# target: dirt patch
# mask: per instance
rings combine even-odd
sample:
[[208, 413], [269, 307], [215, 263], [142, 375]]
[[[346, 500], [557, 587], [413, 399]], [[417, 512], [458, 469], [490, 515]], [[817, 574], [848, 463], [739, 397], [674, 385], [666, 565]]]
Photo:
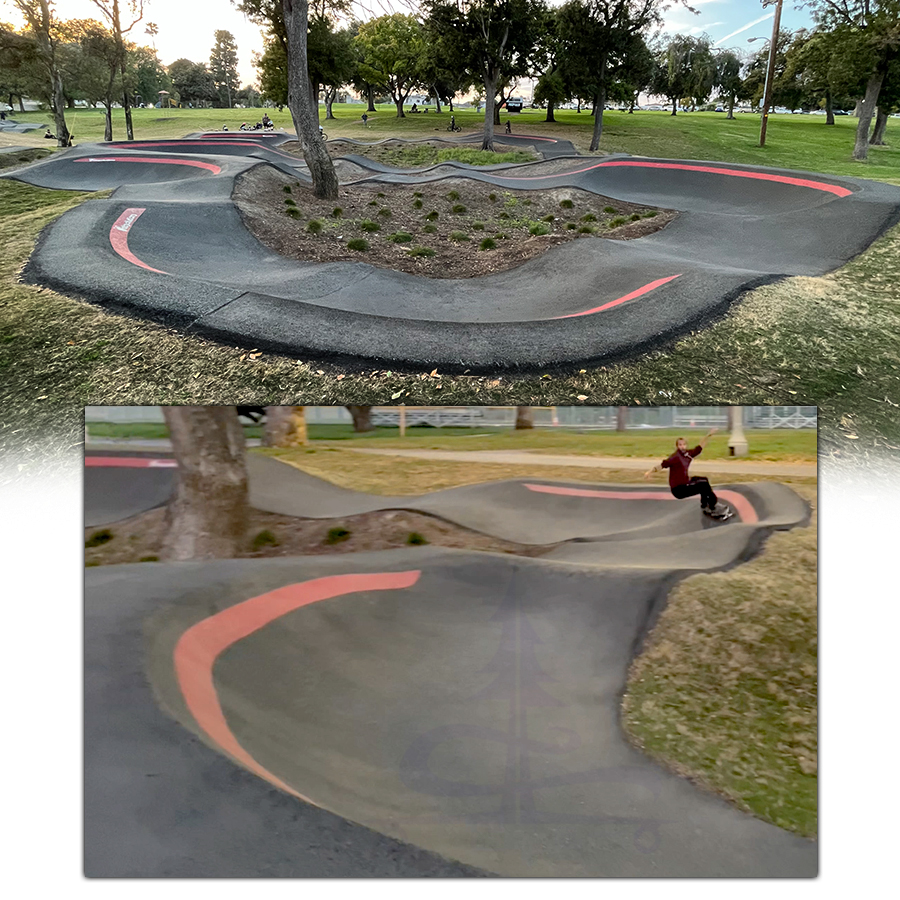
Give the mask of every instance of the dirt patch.
[[[326, 143], [332, 158], [338, 158], [348, 153], [353, 153], [387, 165], [402, 167], [428, 166], [443, 161], [441, 157], [442, 153], [460, 153], [463, 157], [468, 153], [481, 153], [481, 142], [465, 143], [436, 141], [417, 141], [412, 143], [399, 140], [389, 140], [368, 146], [337, 138]], [[522, 162], [541, 159], [540, 155], [535, 151], [504, 144], [498, 141], [494, 145], [494, 156], [498, 157], [497, 162], [511, 161]], [[299, 152], [299, 145], [296, 141], [281, 146], [289, 152]], [[503, 154], [512, 154], [516, 159], [504, 159]]]
[[285, 256], [302, 261], [330, 262], [351, 260], [434, 278], [460, 278], [475, 277], [512, 269], [565, 241], [596, 238], [633, 239], [658, 231], [675, 217], [676, 212], [629, 204], [570, 187], [544, 191], [506, 190], [465, 178], [448, 178], [434, 183], [413, 185], [361, 184], [341, 190], [338, 201], [322, 201], [296, 179], [276, 169], [261, 165], [237, 178], [233, 198], [247, 227], [261, 242]]
[[[512, 554], [535, 557], [549, 551], [553, 546], [537, 547], [506, 541], [466, 529], [423, 514], [401, 510], [375, 512], [333, 519], [310, 519], [289, 517], [252, 510], [246, 545], [237, 558], [262, 558], [319, 555], [380, 550], [426, 544], [466, 550]], [[161, 549], [166, 529], [165, 508], [158, 508], [108, 526], [85, 529], [85, 565], [89, 566], [157, 561], [161, 556]]]
[[18, 151], [0, 152], [0, 170], [4, 170], [40, 160], [50, 155], [53, 150], [47, 149], [25, 149]]

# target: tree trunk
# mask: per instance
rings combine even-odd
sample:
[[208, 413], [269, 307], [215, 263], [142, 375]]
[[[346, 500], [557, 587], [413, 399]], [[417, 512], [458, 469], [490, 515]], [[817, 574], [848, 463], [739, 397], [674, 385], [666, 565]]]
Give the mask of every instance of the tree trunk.
[[616, 432], [625, 432], [627, 429], [627, 419], [628, 407], [621, 406], [617, 407], [616, 422]]
[[826, 91], [826, 125], [835, 125], [835, 119], [833, 109], [833, 101], [830, 89]]
[[442, 111], [440, 99], [436, 91], [433, 87], [432, 89], [435, 102], [435, 112], [439, 115]]
[[556, 122], [554, 111], [554, 105], [553, 101], [548, 101], [547, 114], [545, 120], [547, 122]]
[[367, 107], [367, 112], [377, 112], [374, 102], [374, 89], [372, 85], [368, 85], [366, 89]]
[[337, 96], [337, 88], [327, 88], [325, 92], [326, 120], [335, 119], [332, 109], [333, 104]]
[[606, 98], [606, 90], [605, 83], [601, 80], [601, 85], [595, 98], [595, 116], [594, 125], [591, 143], [589, 149], [594, 152], [598, 149], [603, 129], [603, 116]]
[[405, 114], [403, 110], [404, 100], [401, 94], [399, 101], [396, 97], [391, 98], [394, 100], [397, 111], [396, 118], [405, 118]]
[[310, 171], [315, 196], [321, 199], [337, 199], [339, 194], [339, 184], [332, 160], [320, 135], [318, 124], [318, 106], [310, 96], [309, 85], [307, 42], [308, 26], [308, 0], [282, 0], [288, 47], [288, 103], [297, 135], [302, 147], [304, 158]]
[[736, 100], [736, 96], [733, 92], [729, 98], [729, 108], [728, 112], [727, 119], [734, 119], [734, 108]]
[[371, 406], [348, 405], [346, 408], [351, 414], [353, 421], [353, 429], [355, 433], [363, 433], [372, 432], [376, 430], [371, 421]]
[[104, 104], [105, 108], [105, 112], [104, 114], [105, 120], [104, 141], [109, 142], [113, 140], [113, 134], [111, 114], [111, 102]]
[[224, 558], [236, 556], [245, 538], [248, 521], [248, 484], [243, 433], [234, 407], [162, 407], [179, 468], [175, 490], [166, 511], [167, 531], [162, 550], [163, 558], [170, 560]]
[[677, 98], [672, 99], [672, 111], [671, 116], [676, 116], [677, 114]]
[[852, 114], [853, 117], [859, 118], [862, 106], [862, 100], [857, 99], [855, 103], [854, 110]]
[[856, 136], [853, 158], [857, 160], [866, 160], [868, 152], [869, 131], [877, 104], [878, 98], [884, 78], [884, 70], [880, 67], [871, 77], [867, 83], [865, 95], [860, 105], [860, 113]]
[[886, 130], [888, 114], [884, 108], [878, 107], [874, 129], [870, 141], [870, 145], [882, 146], [886, 144], [884, 139]]
[[308, 442], [308, 436], [303, 406], [272, 406], [266, 408], [266, 419], [263, 442], [266, 447], [286, 447], [305, 446]]
[[520, 431], [526, 428], [534, 428], [534, 410], [529, 406], [516, 406], [516, 431]]
[[494, 137], [495, 115], [499, 112], [496, 109], [496, 92], [499, 79], [499, 72], [486, 72], [484, 77], [485, 97], [485, 112], [483, 141], [481, 150], [494, 151], [493, 141]]

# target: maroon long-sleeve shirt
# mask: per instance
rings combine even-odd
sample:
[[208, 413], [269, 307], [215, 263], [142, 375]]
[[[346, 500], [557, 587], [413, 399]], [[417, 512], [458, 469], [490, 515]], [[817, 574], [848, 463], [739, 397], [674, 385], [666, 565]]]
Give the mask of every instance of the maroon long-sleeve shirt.
[[669, 469], [669, 488], [689, 484], [690, 480], [688, 472], [692, 459], [702, 452], [702, 447], [698, 445], [694, 448], [683, 451], [678, 450], [669, 457], [663, 460], [661, 464], [662, 468]]

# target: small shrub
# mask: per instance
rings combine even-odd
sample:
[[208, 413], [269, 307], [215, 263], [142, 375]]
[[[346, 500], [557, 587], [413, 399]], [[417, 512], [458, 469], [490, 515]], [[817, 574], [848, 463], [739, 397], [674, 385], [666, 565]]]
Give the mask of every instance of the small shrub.
[[649, 211], [644, 214], [644, 218], [652, 218], [657, 216], [657, 212], [655, 211]]
[[292, 191], [291, 187], [287, 185], [283, 186], [283, 191], [286, 193], [290, 194]]
[[548, 234], [551, 230], [547, 224], [539, 222], [535, 222], [530, 225], [529, 230], [530, 234], [539, 236]]
[[436, 221], [439, 217], [439, 213], [435, 210], [430, 211], [424, 218], [428, 221]]
[[333, 218], [341, 218], [343, 214], [343, 211], [341, 207], [335, 207], [331, 214]]
[[369, 201], [367, 205], [372, 206], [377, 206], [378, 204], [379, 203], [375, 200], [371, 200], [373, 201]]
[[368, 250], [370, 245], [365, 239], [359, 238], [349, 240], [347, 244], [348, 249], [355, 251], [364, 252]]
[[583, 225], [579, 227], [577, 233], [582, 234], [593, 234], [595, 231], [594, 227], [587, 225]]
[[290, 217], [294, 219], [298, 219], [302, 218], [302, 214], [299, 209], [295, 208], [288, 208], [285, 213]]
[[410, 532], [407, 538], [406, 543], [409, 545], [424, 545], [430, 542], [418, 532]]
[[85, 548], [91, 548], [100, 546], [112, 540], [114, 536], [112, 532], [107, 529], [103, 529], [93, 533], [85, 542]]
[[365, 220], [360, 223], [360, 227], [364, 232], [371, 233], [378, 232], [381, 228], [380, 224], [371, 220]]
[[522, 201], [523, 205], [528, 206], [532, 205], [532, 201], [530, 199], [526, 199]]
[[641, 215], [634, 213], [629, 217], [631, 221], [637, 221], [641, 219]]
[[439, 230], [436, 225], [428, 223], [424, 226], [423, 231], [430, 234], [435, 233]]
[[150, 555], [139, 558], [139, 562], [154, 562], [159, 561], [159, 557], [155, 555]]
[[497, 217], [500, 219], [508, 219], [510, 218], [509, 213], [503, 211], [499, 213], [498, 213]]
[[565, 199], [560, 202], [560, 207], [566, 209], [571, 209], [575, 206], [571, 199]]
[[329, 530], [325, 539], [325, 543], [331, 545], [347, 540], [351, 535], [350, 531], [342, 527], [334, 527]]
[[460, 196], [458, 192], [454, 190], [447, 193], [446, 198], [451, 201], [458, 200]]
[[452, 213], [460, 215], [465, 213], [467, 211], [465, 206], [462, 204], [454, 204], [451, 209]]
[[475, 230], [483, 231], [485, 227], [483, 222], [472, 222], [472, 228]]
[[491, 193], [488, 195], [488, 199], [492, 202], [496, 202], [497, 198], [497, 196], [495, 193]]
[[97, 561], [86, 561], [85, 563], [85, 567], [90, 567], [99, 566], [101, 562]]
[[452, 231], [449, 236], [449, 240], [458, 242], [463, 241], [470, 241], [469, 235], [464, 232], [460, 231]]
[[433, 249], [426, 247], [418, 246], [410, 249], [408, 252], [411, 257], [419, 257], [423, 258], [427, 257], [431, 257], [435, 255], [435, 251]]
[[619, 226], [624, 224], [627, 220], [623, 217], [620, 216], [613, 219], [608, 222], [608, 227], [613, 228], [619, 227]]
[[412, 204], [415, 209], [421, 209], [423, 205], [423, 201], [420, 199], [415, 199]]
[[552, 222], [555, 220], [555, 216], [551, 214], [544, 217], [543, 217], [542, 221], [547, 222]]
[[378, 212], [378, 216], [385, 218], [391, 218], [392, 214], [391, 210], [387, 208], [383, 208]]
[[604, 206], [603, 212], [609, 214], [613, 214], [617, 212], [618, 211], [614, 208], [610, 206], [606, 206], [605, 208]]
[[502, 232], [498, 232], [495, 236], [497, 240], [506, 240], [508, 239], [508, 235], [506, 233]]
[[251, 545], [253, 550], [257, 551], [267, 546], [278, 546], [280, 542], [270, 530], [266, 529], [259, 532], [252, 540]]
[[578, 228], [577, 224], [573, 223], [567, 223], [566, 226], [566, 230], [574, 230]]
[[420, 198], [423, 196], [422, 192], [416, 191], [412, 195], [416, 198]]
[[321, 221], [314, 219], [309, 221], [306, 229], [308, 233], [313, 234], [318, 234], [323, 230], [323, 225]]
[[376, 195], [377, 198], [383, 198], [387, 195], [383, 192], [378, 192]]
[[296, 207], [296, 202], [292, 199], [287, 197], [284, 201], [285, 205], [289, 206], [290, 207]]
[[412, 235], [404, 231], [398, 231], [388, 236], [386, 240], [396, 243], [408, 243], [412, 241]]
[[597, 218], [594, 214], [588, 213], [581, 217], [580, 221], [585, 222], [596, 222]]
[[497, 248], [497, 244], [496, 240], [490, 237], [486, 237], [480, 242], [479, 246], [479, 250], [482, 251], [493, 250]]

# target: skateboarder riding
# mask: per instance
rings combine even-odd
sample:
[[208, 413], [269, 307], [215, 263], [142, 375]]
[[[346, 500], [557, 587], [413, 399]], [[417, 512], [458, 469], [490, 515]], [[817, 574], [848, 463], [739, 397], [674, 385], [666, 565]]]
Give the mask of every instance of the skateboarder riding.
[[676, 452], [643, 474], [648, 479], [654, 472], [669, 468], [669, 484], [671, 492], [677, 499], [683, 499], [700, 494], [701, 508], [708, 514], [716, 518], [726, 518], [730, 511], [718, 503], [717, 498], [707, 478], [703, 477], [689, 477], [688, 472], [692, 460], [702, 452], [708, 440], [718, 429], [710, 430], [694, 449], [687, 449], [687, 444], [684, 438], [678, 438], [676, 442]]

